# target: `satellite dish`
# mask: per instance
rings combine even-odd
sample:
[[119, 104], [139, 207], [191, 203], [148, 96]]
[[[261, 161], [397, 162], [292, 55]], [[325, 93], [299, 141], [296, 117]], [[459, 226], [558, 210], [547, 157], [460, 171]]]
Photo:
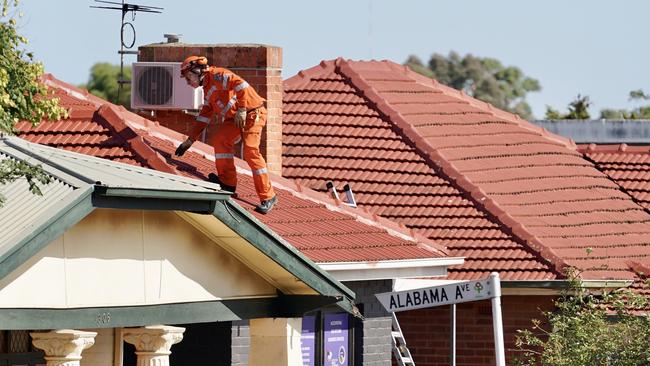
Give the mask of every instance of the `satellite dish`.
[[172, 103], [173, 89], [173, 79], [172, 70], [168, 67], [153, 66], [147, 68], [137, 76], [137, 90], [140, 100], [151, 105], [167, 105]]

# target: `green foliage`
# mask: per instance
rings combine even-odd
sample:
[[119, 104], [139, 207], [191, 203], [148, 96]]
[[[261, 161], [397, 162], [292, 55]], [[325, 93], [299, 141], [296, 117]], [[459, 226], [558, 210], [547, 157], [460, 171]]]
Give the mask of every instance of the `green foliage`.
[[581, 96], [579, 93], [576, 98], [568, 104], [568, 113], [564, 114], [556, 110], [549, 106], [547, 106], [545, 117], [545, 119], [550, 120], [587, 120], [591, 118], [588, 109], [592, 104], [588, 96]]
[[[43, 172], [39, 167], [30, 166], [30, 165], [22, 161], [8, 159], [0, 161], [0, 186], [11, 182], [21, 178], [25, 178], [29, 186], [30, 191], [34, 194], [42, 195], [42, 193], [38, 185], [39, 183], [43, 185], [47, 184], [51, 181], [51, 177]], [[4, 197], [0, 194], [0, 207], [4, 202]]]
[[[0, 16], [0, 133], [12, 134], [16, 133], [14, 125], [21, 120], [28, 121], [35, 125], [45, 119], [52, 120], [57, 120], [66, 115], [66, 111], [58, 105], [58, 100], [49, 96], [47, 86], [40, 81], [43, 73], [43, 64], [33, 61], [33, 55], [22, 48], [28, 40], [17, 33], [17, 20], [22, 15], [17, 12], [18, 0], [2, 0], [2, 12]], [[4, 184], [23, 177], [27, 179], [33, 193], [41, 193], [35, 182], [46, 183], [47, 179], [40, 169], [29, 165], [2, 160], [0, 164], [0, 184]]]
[[[118, 90], [119, 86], [118, 82], [120, 71], [120, 66], [107, 63], [97, 63], [92, 66], [88, 83], [81, 86], [87, 89], [91, 93], [112, 103], [122, 105], [127, 108], [130, 108], [130, 84], [124, 84], [122, 89], [119, 93], [118, 99]], [[127, 80], [131, 79], [131, 69], [125, 66], [123, 78]]]
[[[641, 106], [630, 110], [624, 109], [605, 109], [601, 110], [600, 118], [605, 119], [628, 119], [632, 120], [639, 119], [650, 119], [650, 105], [645, 106]], [[639, 90], [630, 91], [629, 95], [629, 99], [633, 101], [645, 101], [650, 100], [650, 95], [646, 95], [643, 90], [639, 89]]]
[[564, 119], [562, 114], [557, 110], [547, 105], [546, 108], [545, 119], [548, 120], [559, 120]]
[[650, 96], [645, 94], [643, 91], [644, 90], [639, 89], [639, 90], [630, 91], [629, 96], [630, 99], [633, 100], [650, 100]]
[[468, 54], [463, 57], [453, 51], [446, 57], [436, 53], [431, 56], [429, 63], [425, 66], [419, 58], [412, 55], [406, 60], [405, 64], [415, 71], [426, 76], [434, 78], [440, 82], [456, 89], [463, 90], [468, 94], [476, 98], [492, 104], [496, 107], [518, 114], [527, 119], [532, 117], [531, 108], [525, 100], [527, 93], [542, 90], [539, 82], [535, 79], [525, 76], [519, 68], [511, 66], [505, 66], [498, 60], [491, 58], [481, 58]]
[[524, 366], [588, 366], [597, 365], [620, 366], [640, 366], [650, 364], [650, 318], [646, 315], [635, 315], [633, 310], [648, 307], [648, 300], [629, 291], [621, 291], [594, 293], [582, 288], [576, 270], [568, 271], [570, 285], [555, 302], [556, 310], [543, 313], [545, 320], [533, 320], [531, 330], [519, 330], [516, 339], [517, 347], [521, 354], [514, 364]]
[[568, 108], [569, 112], [566, 117], [566, 119], [571, 119], [586, 120], [590, 119], [590, 115], [588, 109], [592, 104], [590, 101], [588, 96], [581, 96], [579, 93], [575, 100], [570, 103]]

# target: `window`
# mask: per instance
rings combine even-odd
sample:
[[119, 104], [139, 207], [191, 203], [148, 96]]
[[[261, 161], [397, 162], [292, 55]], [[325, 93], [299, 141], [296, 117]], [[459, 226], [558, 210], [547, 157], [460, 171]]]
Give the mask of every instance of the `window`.
[[45, 365], [44, 356], [43, 352], [33, 347], [31, 343], [31, 338], [28, 330], [4, 330], [0, 332], [0, 365], [7, 366], [17, 365], [32, 366], [36, 366]]

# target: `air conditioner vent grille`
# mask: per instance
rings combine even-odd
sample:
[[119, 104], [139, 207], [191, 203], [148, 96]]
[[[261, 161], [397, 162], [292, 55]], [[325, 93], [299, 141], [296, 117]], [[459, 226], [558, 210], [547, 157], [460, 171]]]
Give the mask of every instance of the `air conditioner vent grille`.
[[150, 67], [143, 70], [143, 72], [138, 76], [139, 80], [137, 93], [138, 92], [140, 100], [147, 104], [156, 105], [169, 105], [172, 103], [173, 87], [173, 81], [170, 68], [168, 67]]

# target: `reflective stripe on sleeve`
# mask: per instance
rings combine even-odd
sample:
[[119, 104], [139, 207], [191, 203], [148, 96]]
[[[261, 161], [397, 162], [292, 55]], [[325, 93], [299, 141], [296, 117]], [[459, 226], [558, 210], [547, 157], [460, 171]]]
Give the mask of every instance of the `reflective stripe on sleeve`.
[[214, 155], [215, 159], [232, 159], [234, 158], [234, 154], [232, 153], [215, 153]]
[[223, 76], [223, 80], [222, 85], [223, 90], [227, 90], [227, 87], [230, 76], [226, 74], [226, 75]]
[[234, 95], [228, 102], [226, 106], [225, 105], [224, 110], [229, 110], [236, 102], [237, 101], [237, 97]]
[[198, 122], [207, 123], [211, 122], [209, 121], [211, 120], [207, 117], [203, 116], [198, 115], [200, 116], [197, 116], [195, 120]]
[[216, 86], [212, 86], [209, 90], [207, 94], [205, 95], [204, 99], [204, 103], [209, 103], [210, 98], [212, 94], [216, 89]]
[[248, 87], [249, 87], [249, 85], [248, 83], [244, 81], [244, 82], [236, 86], [235, 85], [234, 91], [237, 92], [238, 92]]
[[222, 108], [221, 114], [224, 119], [225, 119], [225, 116], [228, 111], [236, 103], [237, 99], [236, 95], [233, 95], [226, 105], [226, 106]]
[[254, 171], [253, 172], [254, 175], [268, 174], [268, 172], [266, 168], [260, 168], [262, 169], [258, 169]]

